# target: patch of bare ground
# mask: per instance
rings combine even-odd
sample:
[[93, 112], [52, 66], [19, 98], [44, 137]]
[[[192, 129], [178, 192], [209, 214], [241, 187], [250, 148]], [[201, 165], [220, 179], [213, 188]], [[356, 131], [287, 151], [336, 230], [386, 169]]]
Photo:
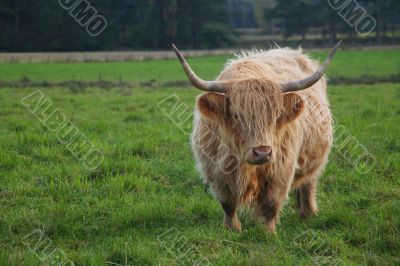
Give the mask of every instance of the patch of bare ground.
[[[126, 61], [141, 61], [148, 60], [171, 59], [175, 59], [176, 55], [171, 51], [142, 51], [120, 52], [114, 51], [116, 52], [51, 52], [29, 53], [0, 53], [0, 63], [28, 63], [51, 62], [103, 62]], [[186, 51], [185, 54], [190, 57], [215, 56], [233, 54], [239, 51], [235, 49], [221, 50], [200, 50]]]
[[[52, 62], [106, 62], [129, 61], [142, 61], [149, 60], [172, 59], [176, 58], [175, 54], [171, 51], [125, 51], [121, 52], [117, 51], [111, 51], [107, 52], [43, 52], [21, 53], [0, 53], [0, 63], [29, 63]], [[186, 56], [191, 57], [213, 56], [230, 55], [238, 53], [241, 49], [217, 49], [215, 50], [193, 50], [184, 52]], [[399, 45], [387, 46], [347, 47], [344, 45], [343, 49], [348, 50], [385, 50], [398, 49]], [[303, 49], [309, 51], [314, 51], [327, 50], [325, 49], [312, 48], [314, 49]], [[266, 43], [265, 48], [270, 48]]]

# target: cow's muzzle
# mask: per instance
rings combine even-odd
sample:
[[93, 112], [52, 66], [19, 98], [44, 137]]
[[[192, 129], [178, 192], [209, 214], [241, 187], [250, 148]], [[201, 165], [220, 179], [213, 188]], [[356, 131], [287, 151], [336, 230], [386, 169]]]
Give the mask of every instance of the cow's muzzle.
[[249, 163], [250, 164], [258, 165], [267, 163], [271, 161], [272, 159], [273, 154], [272, 147], [268, 146], [262, 146], [254, 148], [250, 148], [246, 154], [245, 159], [245, 161]]

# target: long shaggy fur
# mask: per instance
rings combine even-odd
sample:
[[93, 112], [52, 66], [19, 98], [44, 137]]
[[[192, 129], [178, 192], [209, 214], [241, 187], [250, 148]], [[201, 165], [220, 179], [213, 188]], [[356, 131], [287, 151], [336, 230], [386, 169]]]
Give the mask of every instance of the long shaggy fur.
[[[225, 94], [205, 93], [198, 98], [192, 137], [192, 148], [201, 174], [215, 196], [221, 203], [225, 213], [224, 223], [228, 228], [240, 230], [240, 223], [235, 213], [235, 208], [246, 203], [254, 206], [255, 212], [265, 223], [268, 230], [274, 231], [279, 217], [279, 212], [288, 196], [290, 190], [295, 190], [299, 215], [303, 217], [317, 212], [316, 197], [317, 180], [326, 163], [332, 142], [331, 114], [326, 94], [326, 81], [325, 77], [308, 89], [296, 93], [284, 94], [278, 84], [303, 79], [310, 75], [318, 69], [319, 64], [299, 50], [279, 49], [264, 51], [244, 52], [235, 59], [229, 61], [217, 79], [223, 81], [231, 82], [232, 86]], [[274, 153], [274, 161], [264, 165], [250, 165], [243, 160], [243, 155], [249, 147], [272, 146]], [[227, 169], [225, 157], [227, 153], [235, 155], [238, 166], [231, 171], [224, 171]]]

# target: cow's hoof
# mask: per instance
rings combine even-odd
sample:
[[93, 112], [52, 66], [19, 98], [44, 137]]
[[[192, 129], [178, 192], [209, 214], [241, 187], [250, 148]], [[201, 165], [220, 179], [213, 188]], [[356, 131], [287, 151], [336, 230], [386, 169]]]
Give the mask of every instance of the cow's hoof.
[[314, 209], [309, 209], [303, 208], [305, 209], [300, 209], [298, 212], [299, 217], [302, 219], [306, 219], [310, 217], [317, 216], [318, 212], [318, 209], [312, 210]]
[[239, 220], [236, 215], [233, 217], [229, 217], [225, 216], [224, 220], [224, 224], [225, 228], [226, 228], [231, 231], [242, 232], [242, 229], [241, 224]]
[[265, 225], [266, 230], [270, 233], [275, 234], [276, 232], [276, 224], [275, 220], [271, 220], [273, 221], [266, 222]]

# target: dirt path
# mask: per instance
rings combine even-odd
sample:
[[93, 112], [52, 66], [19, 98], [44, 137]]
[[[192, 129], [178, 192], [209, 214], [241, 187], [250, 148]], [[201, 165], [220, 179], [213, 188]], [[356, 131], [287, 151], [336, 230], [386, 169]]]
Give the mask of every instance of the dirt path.
[[[172, 59], [177, 58], [173, 52], [165, 51], [134, 51], [132, 52], [64, 52], [25, 53], [0, 53], [0, 63], [26, 63], [49, 62], [77, 62], [106, 61], [137, 61], [163, 59]], [[238, 52], [238, 50], [229, 49], [227, 50], [210, 50], [186, 51], [185, 54], [190, 57], [211, 56], [232, 54]]]
[[[175, 59], [175, 55], [173, 52], [165, 51], [133, 51], [129, 52], [52, 52], [30, 53], [0, 53], [0, 63], [27, 63], [50, 62], [87, 62], [98, 61], [102, 62], [111, 61], [141, 61], [146, 60], [169, 59]], [[201, 50], [185, 51], [185, 55], [189, 57], [214, 56], [221, 55], [231, 55], [239, 52], [241, 49], [221, 49], [217, 50]], [[347, 50], [382, 50], [399, 49], [399, 46], [388, 46], [376, 47], [370, 46], [372, 47], [343, 47]], [[310, 51], [327, 50], [325, 49], [310, 49]]]

